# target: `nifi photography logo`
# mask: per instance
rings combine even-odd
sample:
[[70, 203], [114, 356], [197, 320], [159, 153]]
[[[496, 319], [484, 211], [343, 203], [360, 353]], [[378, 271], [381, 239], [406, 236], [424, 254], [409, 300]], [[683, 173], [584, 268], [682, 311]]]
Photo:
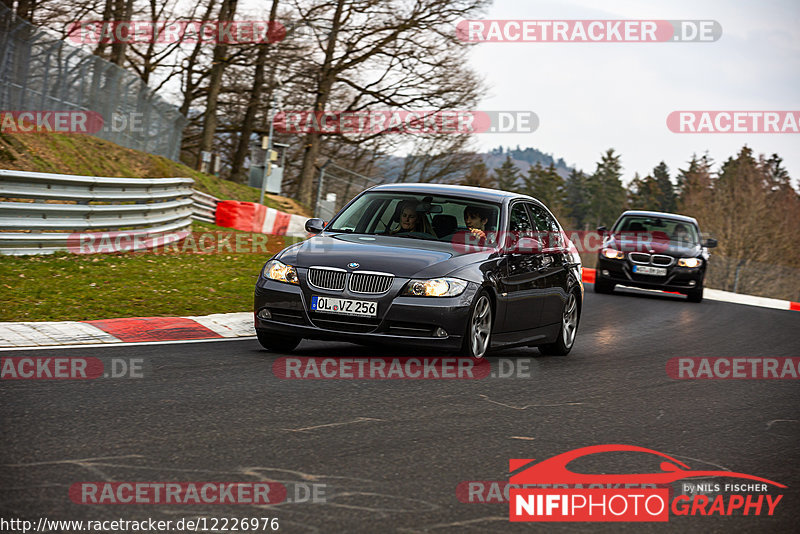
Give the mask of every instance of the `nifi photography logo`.
[[[674, 515], [715, 515], [772, 516], [784, 495], [767, 494], [768, 486], [787, 488], [780, 483], [752, 475], [722, 470], [694, 470], [682, 462], [666, 454], [643, 447], [615, 444], [579, 448], [539, 462], [531, 459], [513, 459], [509, 461], [510, 476], [509, 520], [513, 522], [668, 522], [671, 511]], [[608, 452], [643, 453], [661, 457], [660, 472], [629, 474], [589, 474], [572, 472], [566, 465], [585, 456]], [[730, 479], [746, 479], [748, 483], [702, 484], [719, 493], [715, 496], [700, 494], [691, 495], [670, 493], [670, 484], [687, 479], [704, 479], [709, 477], [722, 477]], [[682, 483], [684, 492], [695, 487], [694, 483]]]

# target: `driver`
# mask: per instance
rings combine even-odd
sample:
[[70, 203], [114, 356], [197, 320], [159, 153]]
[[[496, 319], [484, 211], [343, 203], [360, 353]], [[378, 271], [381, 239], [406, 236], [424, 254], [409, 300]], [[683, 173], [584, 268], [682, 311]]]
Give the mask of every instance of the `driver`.
[[685, 225], [681, 224], [677, 224], [674, 229], [673, 240], [679, 242], [690, 242], [690, 238], [688, 230]]
[[415, 200], [404, 200], [400, 205], [399, 227], [390, 233], [393, 234], [412, 232], [431, 233], [427, 228], [427, 222], [423, 214], [420, 214], [417, 210], [419, 202]]

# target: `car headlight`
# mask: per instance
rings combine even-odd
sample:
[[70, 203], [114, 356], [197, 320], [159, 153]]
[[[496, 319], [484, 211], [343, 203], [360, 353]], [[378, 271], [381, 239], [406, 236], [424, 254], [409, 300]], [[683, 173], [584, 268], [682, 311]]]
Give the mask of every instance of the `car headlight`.
[[612, 259], [624, 259], [624, 252], [613, 249], [607, 248], [602, 250], [602, 254], [607, 258]]
[[467, 288], [467, 282], [459, 279], [451, 278], [437, 278], [435, 279], [419, 280], [413, 279], [408, 282], [401, 294], [407, 296], [444, 297], [450, 297], [460, 295]]
[[297, 273], [296, 269], [293, 266], [284, 264], [277, 260], [270, 260], [265, 265], [263, 269], [263, 274], [266, 278], [286, 283], [295, 284], [299, 284]]
[[681, 258], [677, 261], [678, 266], [692, 268], [698, 267], [702, 264], [702, 260], [698, 258]]

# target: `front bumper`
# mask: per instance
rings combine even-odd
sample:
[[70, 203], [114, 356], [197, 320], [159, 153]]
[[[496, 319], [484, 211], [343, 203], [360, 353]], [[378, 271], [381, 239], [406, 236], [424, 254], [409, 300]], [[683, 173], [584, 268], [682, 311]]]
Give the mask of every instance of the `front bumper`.
[[[457, 350], [461, 347], [469, 315], [472, 300], [478, 289], [478, 284], [469, 283], [467, 289], [457, 297], [435, 298], [396, 296], [404, 283], [400, 281], [388, 293], [378, 296], [370, 296], [340, 292], [331, 292], [307, 288], [301, 276], [301, 285], [291, 285], [262, 278], [257, 282], [254, 298], [255, 328], [261, 331], [310, 339], [392, 344], [449, 350]], [[367, 301], [376, 301], [378, 305], [378, 317], [367, 318], [321, 313], [310, 310], [309, 302], [312, 294]], [[262, 319], [256, 314], [265, 307], [270, 311], [271, 319]], [[435, 335], [439, 327], [446, 332], [445, 336]]]
[[598, 255], [596, 270], [596, 279], [604, 282], [642, 288], [680, 292], [686, 293], [701, 286], [704, 278], [706, 261], [699, 267], [693, 268], [681, 267], [674, 265], [667, 267], [667, 276], [657, 276], [637, 274], [632, 271], [632, 264], [627, 260], [614, 260]]

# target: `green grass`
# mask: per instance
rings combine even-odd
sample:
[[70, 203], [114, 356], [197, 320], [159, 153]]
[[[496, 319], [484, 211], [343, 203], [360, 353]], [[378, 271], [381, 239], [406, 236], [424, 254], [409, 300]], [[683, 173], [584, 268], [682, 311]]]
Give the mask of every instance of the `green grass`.
[[[5, 134], [0, 131], [0, 169], [6, 169], [71, 174], [76, 175], [149, 178], [168, 177], [189, 177], [195, 180], [194, 188], [222, 199], [231, 199], [258, 203], [260, 195], [259, 189], [202, 173], [183, 164], [164, 157], [125, 148], [110, 142], [91, 136], [63, 134]], [[285, 210], [278, 201], [268, 197], [263, 201], [268, 207]], [[307, 208], [303, 207], [307, 213], [311, 213]]]
[[[123, 317], [201, 315], [216, 313], [247, 311], [251, 309], [254, 285], [260, 269], [270, 256], [295, 240], [270, 235], [263, 252], [179, 253], [174, 252], [101, 254], [85, 255], [62, 253], [44, 256], [0, 257], [0, 321], [88, 320]], [[199, 223], [194, 226], [195, 232], [214, 230], [232, 232], [212, 225]]]

